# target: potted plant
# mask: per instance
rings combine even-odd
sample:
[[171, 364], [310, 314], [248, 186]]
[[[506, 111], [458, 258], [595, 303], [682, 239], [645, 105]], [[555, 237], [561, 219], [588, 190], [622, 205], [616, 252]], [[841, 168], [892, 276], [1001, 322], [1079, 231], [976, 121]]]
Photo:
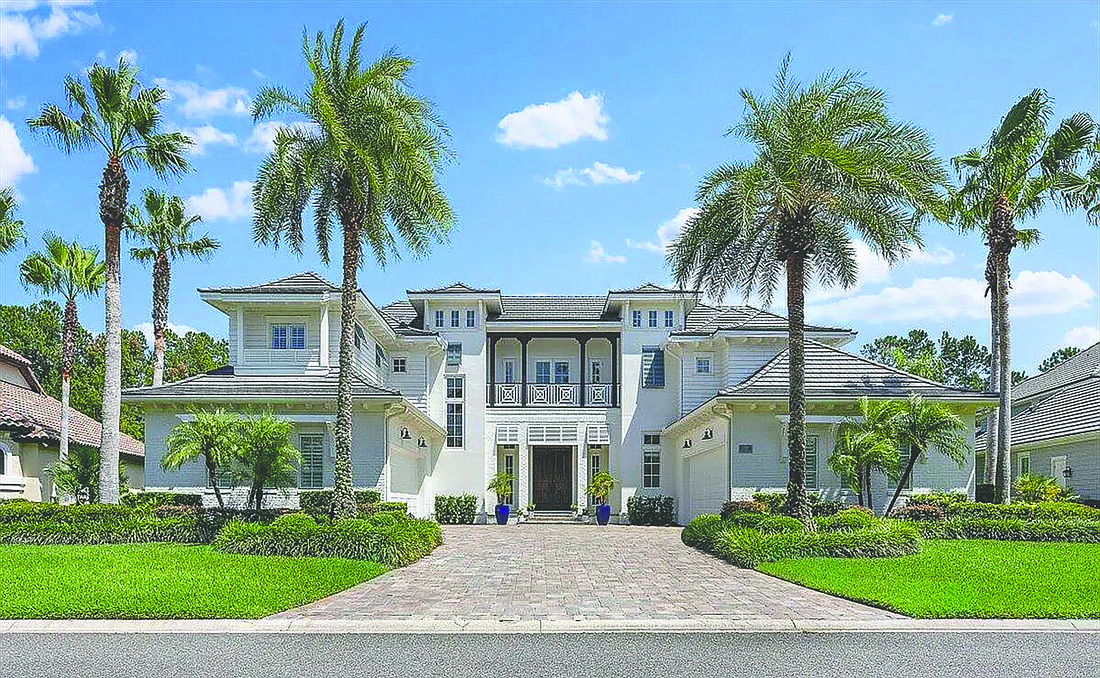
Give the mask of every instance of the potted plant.
[[611, 507], [607, 500], [611, 492], [618, 481], [607, 472], [600, 472], [593, 477], [586, 491], [587, 494], [592, 496], [597, 501], [596, 514], [597, 523], [600, 525], [607, 525], [610, 519]]
[[507, 524], [509, 516], [510, 508], [506, 502], [510, 497], [514, 479], [514, 475], [504, 472], [499, 472], [490, 481], [487, 487], [488, 490], [496, 494], [497, 500], [497, 504], [495, 508], [496, 519], [498, 525], [503, 525]]

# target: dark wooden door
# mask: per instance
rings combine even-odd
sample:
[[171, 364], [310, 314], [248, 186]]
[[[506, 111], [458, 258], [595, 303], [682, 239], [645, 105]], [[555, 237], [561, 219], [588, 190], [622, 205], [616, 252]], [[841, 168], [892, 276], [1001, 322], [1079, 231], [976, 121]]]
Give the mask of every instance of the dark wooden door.
[[533, 449], [532, 480], [532, 498], [536, 511], [555, 510], [568, 510], [572, 502], [572, 447], [537, 447]]

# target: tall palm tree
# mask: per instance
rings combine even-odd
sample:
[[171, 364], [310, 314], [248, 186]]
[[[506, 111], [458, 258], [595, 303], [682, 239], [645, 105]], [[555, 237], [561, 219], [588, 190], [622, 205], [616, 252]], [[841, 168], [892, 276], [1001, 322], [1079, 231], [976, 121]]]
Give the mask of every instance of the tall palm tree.
[[749, 162], [731, 162], [707, 173], [696, 194], [699, 210], [670, 248], [668, 258], [678, 284], [697, 287], [720, 299], [733, 289], [747, 297], [756, 293], [768, 304], [785, 274], [789, 333], [789, 447], [788, 511], [812, 528], [811, 514], [805, 491], [805, 415], [804, 294], [808, 281], [816, 276], [822, 285], [852, 287], [858, 277], [852, 230], [878, 254], [891, 263], [906, 255], [909, 244], [920, 244], [919, 222], [924, 213], [943, 215], [942, 202], [936, 190], [946, 181], [944, 169], [932, 151], [928, 136], [919, 127], [890, 120], [883, 91], [864, 85], [856, 73], [826, 74], [804, 87], [789, 75], [789, 54], [780, 69], [772, 97], [762, 99], [747, 91], [740, 92], [746, 108], [742, 121], [727, 132], [753, 144], [756, 156]]
[[213, 488], [219, 508], [225, 508], [220, 489], [219, 471], [226, 469], [238, 453], [241, 421], [237, 415], [219, 409], [214, 411], [196, 410], [192, 411], [193, 419], [175, 426], [165, 439], [166, 452], [160, 463], [165, 470], [177, 470], [186, 464], [201, 459], [205, 465], [209, 482]]
[[25, 288], [36, 287], [46, 295], [59, 294], [64, 298], [64, 310], [62, 328], [61, 363], [62, 380], [61, 387], [61, 400], [62, 406], [59, 459], [63, 460], [68, 456], [70, 417], [69, 405], [71, 378], [76, 352], [76, 336], [79, 326], [76, 301], [79, 297], [96, 295], [105, 283], [105, 265], [99, 258], [98, 250], [84, 248], [76, 242], [66, 242], [56, 236], [48, 234], [44, 236], [45, 248], [42, 252], [35, 252], [29, 255], [20, 266], [20, 278]]
[[897, 463], [897, 446], [895, 432], [895, 406], [889, 401], [871, 400], [862, 396], [859, 401], [859, 416], [852, 418], [846, 418], [839, 427], [833, 452], [827, 462], [833, 472], [848, 483], [849, 487], [857, 492], [859, 503], [873, 510], [872, 481], [873, 473], [879, 471], [891, 478], [896, 477]]
[[183, 152], [193, 141], [180, 132], [160, 133], [161, 107], [168, 95], [160, 87], [140, 88], [135, 67], [120, 57], [117, 68], [94, 64], [87, 74], [88, 87], [77, 77], [65, 78], [64, 88], [68, 106], [77, 116], [73, 117], [57, 105], [48, 104], [28, 124], [32, 130], [42, 130], [68, 153], [93, 147], [105, 153], [106, 161], [99, 190], [99, 215], [104, 226], [106, 275], [105, 310], [105, 375], [104, 379], [99, 499], [104, 503], [117, 503], [119, 499], [118, 475], [120, 442], [121, 368], [120, 236], [124, 225], [129, 183], [127, 171], [150, 168], [159, 176], [179, 175], [190, 169]]
[[1037, 243], [1040, 237], [1038, 229], [1017, 229], [1016, 220], [1037, 216], [1051, 201], [1069, 209], [1080, 205], [1079, 192], [1074, 191], [1085, 180], [1076, 173], [1077, 166], [1094, 142], [1095, 123], [1087, 113], [1077, 113], [1062, 121], [1052, 133], [1047, 128], [1053, 112], [1053, 101], [1045, 91], [1036, 88], [1013, 106], [985, 144], [952, 159], [961, 184], [951, 201], [961, 231], [981, 230], [988, 250], [985, 274], [990, 300], [994, 387], [1000, 396], [994, 424], [988, 428], [987, 438], [996, 440], [992, 460], [987, 459], [987, 469], [993, 470], [999, 501], [1010, 502], [1011, 481], [1010, 464], [1012, 379], [1009, 312], [1010, 254], [1016, 246], [1028, 247]]
[[26, 242], [23, 222], [15, 218], [15, 213], [17, 205], [12, 188], [1, 188], [0, 193], [0, 254], [11, 252], [18, 245]]
[[451, 153], [447, 145], [448, 133], [429, 102], [411, 92], [406, 79], [414, 61], [389, 51], [364, 69], [359, 61], [364, 25], [357, 29], [345, 56], [342, 45], [344, 30], [341, 20], [327, 45], [320, 31], [313, 43], [303, 36], [303, 52], [314, 81], [301, 97], [277, 87], [266, 87], [257, 94], [252, 112], [257, 121], [284, 110], [305, 117], [312, 125], [279, 130], [274, 150], [262, 163], [253, 189], [255, 241], [277, 247], [284, 240], [299, 253], [303, 245], [302, 212], [312, 207], [318, 250], [327, 264], [333, 221], [338, 222], [343, 234], [341, 316], [335, 447], [333, 517], [353, 517], [356, 512], [351, 473], [352, 386], [354, 349], [354, 322], [357, 306], [357, 275], [366, 245], [379, 265], [399, 255], [398, 238], [415, 254], [425, 254], [432, 242], [445, 240], [453, 220], [452, 209], [437, 182], [436, 172]]
[[220, 242], [208, 236], [196, 237], [192, 229], [202, 218], [197, 215], [186, 216], [183, 200], [177, 196], [168, 197], [165, 193], [147, 187], [143, 193], [143, 203], [148, 219], [143, 216], [137, 205], [131, 206], [126, 218], [126, 228], [129, 235], [144, 242], [146, 246], [131, 249], [131, 257], [144, 263], [153, 262], [153, 283], [152, 314], [155, 358], [153, 385], [160, 386], [163, 382], [165, 346], [165, 333], [167, 329], [171, 267], [171, 262], [177, 258], [190, 257], [205, 259], [220, 247]]
[[919, 395], [911, 393], [907, 400], [892, 404], [895, 413], [893, 424], [899, 450], [908, 453], [908, 458], [885, 514], [889, 516], [903, 488], [907, 485], [913, 469], [918, 458], [933, 448], [962, 467], [966, 461], [971, 444], [966, 435], [967, 429], [962, 419], [943, 404], [927, 402]]

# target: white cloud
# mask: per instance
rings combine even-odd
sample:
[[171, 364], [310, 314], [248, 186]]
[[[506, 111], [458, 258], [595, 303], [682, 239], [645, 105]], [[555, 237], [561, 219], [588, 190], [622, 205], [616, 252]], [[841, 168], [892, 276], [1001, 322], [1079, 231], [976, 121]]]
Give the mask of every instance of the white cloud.
[[[811, 312], [814, 317], [842, 321], [884, 322], [951, 319], [961, 317], [981, 319], [989, 316], [989, 299], [984, 295], [986, 284], [983, 279], [971, 278], [942, 277], [917, 279], [908, 287], [888, 287], [872, 294], [858, 295], [811, 305]], [[1014, 279], [1010, 300], [1010, 312], [1013, 317], [1022, 317], [1060, 314], [1086, 307], [1095, 294], [1091, 287], [1076, 275], [1065, 275], [1055, 271], [1034, 272], [1023, 271]]]
[[1100, 327], [1096, 326], [1082, 326], [1071, 329], [1067, 332], [1062, 343], [1063, 346], [1073, 346], [1083, 349], [1087, 348], [1100, 341]]
[[24, 108], [26, 104], [26, 98], [23, 96], [8, 97], [5, 102], [5, 106], [7, 110], [18, 110]]
[[190, 149], [194, 155], [204, 155], [207, 146], [221, 144], [231, 146], [236, 146], [238, 142], [236, 135], [221, 130], [211, 125], [205, 125], [195, 128], [181, 128], [181, 132], [191, 137], [194, 142]]
[[17, 180], [23, 175], [35, 172], [37, 169], [30, 155], [25, 152], [13, 126], [6, 117], [0, 116], [0, 187], [13, 187]]
[[[151, 322], [138, 323], [129, 329], [140, 332], [145, 336], [147, 342], [151, 345], [154, 340], [153, 325]], [[182, 324], [176, 324], [169, 322], [167, 325], [167, 329], [182, 337], [184, 335], [189, 332], [198, 332], [199, 330], [190, 326]]]
[[274, 140], [279, 130], [285, 127], [304, 129], [315, 129], [315, 124], [302, 122], [287, 123], [279, 121], [265, 121], [256, 124], [243, 146], [246, 151], [260, 153], [268, 153], [274, 150]]
[[600, 242], [593, 240], [589, 250], [583, 257], [584, 261], [591, 263], [626, 263], [626, 257], [622, 255], [612, 255], [608, 254], [603, 246]]
[[264, 79], [266, 76], [262, 72], [257, 69], [253, 68], [252, 71], [253, 76], [260, 79]]
[[252, 198], [251, 191], [252, 183], [248, 181], [235, 181], [228, 190], [214, 187], [207, 189], [199, 195], [187, 198], [186, 203], [188, 210], [202, 216], [204, 220], [213, 221], [217, 220], [234, 221], [250, 216], [252, 212]]
[[626, 239], [627, 247], [661, 253], [666, 252], [668, 246], [682, 231], [690, 219], [698, 213], [698, 208], [683, 208], [675, 216], [659, 225], [656, 232], [657, 240], [637, 241]]
[[944, 25], [953, 21], [953, 14], [938, 14], [932, 22], [932, 26], [940, 26]]
[[912, 249], [904, 263], [912, 263], [933, 266], [950, 264], [957, 258], [955, 252], [942, 245], [935, 245], [930, 248], [921, 250], [917, 249]]
[[171, 98], [179, 100], [177, 104], [184, 117], [199, 118], [222, 114], [246, 115], [249, 111], [250, 99], [246, 89], [229, 86], [218, 89], [209, 89], [190, 81], [177, 81], [164, 78], [157, 78], [153, 81], [168, 92]]
[[67, 34], [77, 34], [88, 28], [99, 28], [102, 24], [97, 14], [84, 11], [76, 8], [93, 4], [90, 0], [68, 0], [52, 2], [5, 1], [0, 12], [0, 55], [7, 58], [19, 55], [30, 58], [36, 58], [40, 51], [40, 44], [44, 41], [58, 38]]
[[530, 105], [519, 111], [508, 114], [497, 124], [501, 132], [496, 138], [499, 143], [518, 148], [555, 148], [587, 137], [602, 141], [608, 138], [606, 126], [610, 119], [602, 110], [603, 100], [601, 95], [595, 94], [586, 97], [575, 91], [567, 97], [557, 102]]
[[595, 185], [615, 183], [633, 183], [638, 181], [642, 175], [642, 171], [630, 172], [624, 168], [611, 166], [597, 161], [590, 167], [578, 170], [571, 168], [559, 170], [551, 177], [543, 178], [542, 182], [559, 189], [567, 185], [583, 185], [588, 184]]

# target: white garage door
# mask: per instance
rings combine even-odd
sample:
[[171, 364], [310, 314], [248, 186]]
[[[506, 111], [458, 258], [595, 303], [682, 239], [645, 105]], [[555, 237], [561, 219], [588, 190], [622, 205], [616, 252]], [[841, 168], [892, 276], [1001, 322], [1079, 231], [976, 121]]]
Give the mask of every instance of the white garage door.
[[728, 496], [725, 449], [719, 448], [714, 451], [700, 454], [689, 459], [689, 519], [704, 513], [718, 513]]

